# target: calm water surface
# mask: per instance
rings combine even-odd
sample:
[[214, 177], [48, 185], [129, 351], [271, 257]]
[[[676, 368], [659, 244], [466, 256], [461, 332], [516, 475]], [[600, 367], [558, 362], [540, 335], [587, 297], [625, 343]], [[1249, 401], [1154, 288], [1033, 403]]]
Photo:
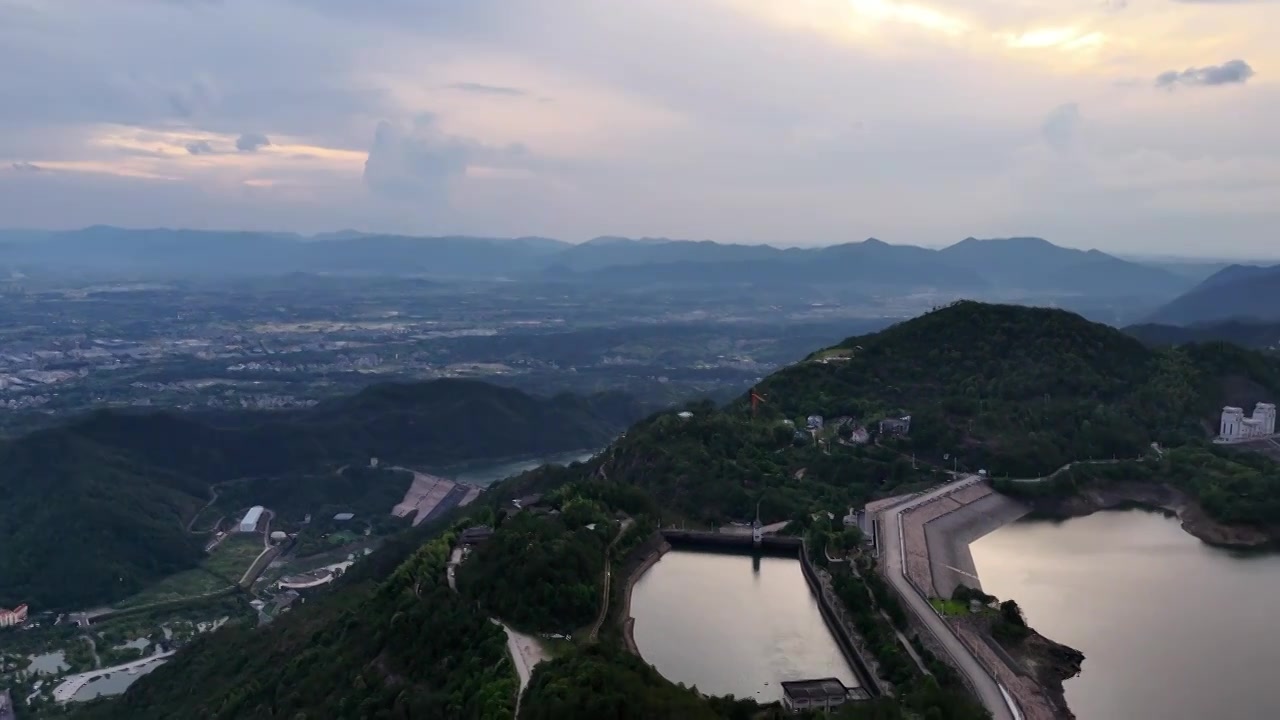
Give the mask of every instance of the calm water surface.
[[643, 658], [670, 680], [692, 686], [707, 694], [755, 698], [763, 702], [781, 700], [781, 680], [836, 677], [851, 687], [857, 682], [827, 626], [802, 574], [798, 559], [761, 557], [755, 570], [752, 556], [681, 551], [671, 551], [657, 563], [635, 584], [631, 605], [636, 643]]
[[1031, 521], [1009, 525], [975, 542], [970, 548], [986, 593], [1017, 600], [1032, 626], [1052, 639], [1079, 649], [1086, 655], [1082, 675], [1065, 683], [1067, 702], [1080, 720], [1261, 720], [1280, 718], [1280, 555], [1242, 555], [1209, 547], [1183, 531], [1176, 519], [1136, 510], [1100, 513], [1063, 522]]

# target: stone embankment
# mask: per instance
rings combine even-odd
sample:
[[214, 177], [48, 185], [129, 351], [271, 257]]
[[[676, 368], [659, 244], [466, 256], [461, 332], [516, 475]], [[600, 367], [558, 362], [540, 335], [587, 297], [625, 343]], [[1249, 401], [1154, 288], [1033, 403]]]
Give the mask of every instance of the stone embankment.
[[[906, 570], [909, 581], [928, 597], [947, 597], [958, 583], [957, 574], [971, 574], [969, 586], [980, 587], [967, 552], [968, 544], [981, 535], [1025, 513], [1027, 508], [996, 493], [984, 482], [961, 487], [904, 513], [901, 517]], [[1061, 678], [1053, 685], [1047, 686], [991, 640], [986, 627], [967, 618], [945, 618], [965, 647], [1014, 699], [1025, 720], [1060, 720], [1074, 717], [1061, 699]], [[939, 584], [946, 584], [946, 594], [939, 592]], [[959, 552], [962, 543], [964, 552]]]

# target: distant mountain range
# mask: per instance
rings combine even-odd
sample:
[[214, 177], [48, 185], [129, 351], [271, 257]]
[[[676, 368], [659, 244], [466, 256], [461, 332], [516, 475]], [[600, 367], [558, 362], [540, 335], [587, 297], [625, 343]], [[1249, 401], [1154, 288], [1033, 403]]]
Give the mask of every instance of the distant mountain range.
[[932, 290], [981, 295], [1029, 293], [1041, 296], [1133, 297], [1163, 301], [1189, 289], [1200, 277], [1122, 259], [1094, 250], [1084, 251], [1060, 247], [1039, 238], [967, 239], [941, 250], [887, 243], [874, 239], [819, 248], [796, 249], [650, 238], [601, 237], [577, 246], [547, 238], [412, 237], [368, 234], [347, 230], [310, 237], [289, 234], [155, 229], [135, 230], [98, 226], [67, 232], [0, 231], [0, 268], [12, 271], [67, 270], [133, 275], [261, 275], [293, 272], [417, 275], [445, 278], [601, 283], [627, 287], [655, 285], [739, 285], [860, 287], [903, 291]]
[[1146, 319], [1147, 323], [1183, 326], [1217, 323], [1233, 320], [1251, 323], [1280, 321], [1280, 266], [1231, 265], [1210, 276], [1201, 283], [1157, 310]]

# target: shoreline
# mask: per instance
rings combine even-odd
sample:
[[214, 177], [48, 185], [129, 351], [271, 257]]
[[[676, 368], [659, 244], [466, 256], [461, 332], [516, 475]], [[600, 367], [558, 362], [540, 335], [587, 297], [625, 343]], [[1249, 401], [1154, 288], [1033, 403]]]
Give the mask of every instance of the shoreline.
[[637, 657], [643, 659], [634, 640], [634, 618], [631, 614], [631, 601], [634, 587], [640, 578], [667, 553], [671, 550], [671, 545], [658, 534], [654, 534], [659, 543], [654, 544], [654, 537], [645, 543], [651, 546], [637, 566], [629, 571], [622, 595], [619, 615], [624, 644], [627, 650]]
[[1257, 527], [1225, 524], [1210, 518], [1198, 502], [1179, 489], [1165, 483], [1143, 482], [1116, 483], [1105, 487], [1082, 489], [1070, 495], [1021, 499], [1031, 506], [1031, 517], [1053, 520], [1063, 520], [1091, 515], [1096, 512], [1136, 507], [1151, 511], [1161, 512], [1177, 517], [1184, 531], [1210, 546], [1231, 550], [1264, 550], [1274, 545], [1277, 538], [1271, 533]]

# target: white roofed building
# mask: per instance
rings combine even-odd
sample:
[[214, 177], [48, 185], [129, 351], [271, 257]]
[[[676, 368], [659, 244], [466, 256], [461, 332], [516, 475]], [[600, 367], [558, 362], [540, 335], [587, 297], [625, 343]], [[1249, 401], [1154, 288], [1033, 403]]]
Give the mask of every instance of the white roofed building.
[[263, 506], [253, 506], [246, 514], [240, 523], [238, 531], [248, 533], [256, 531], [258, 523], [264, 510]]

